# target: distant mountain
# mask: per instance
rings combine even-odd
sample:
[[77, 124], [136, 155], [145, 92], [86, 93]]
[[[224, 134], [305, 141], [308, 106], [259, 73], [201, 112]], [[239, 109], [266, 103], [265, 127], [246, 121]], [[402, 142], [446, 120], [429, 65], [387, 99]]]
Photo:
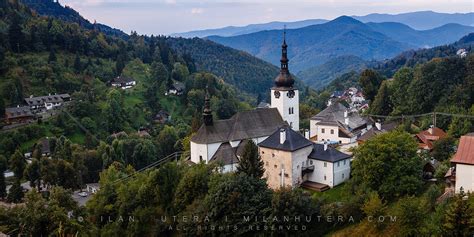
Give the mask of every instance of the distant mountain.
[[325, 87], [335, 79], [339, 77], [348, 72], [359, 72], [367, 67], [368, 62], [356, 56], [348, 55], [350, 56], [341, 56], [331, 59], [323, 64], [305, 70], [297, 74], [298, 78], [299, 78], [307, 85], [316, 89], [319, 89]]
[[[289, 52], [292, 70], [296, 73], [315, 66], [320, 65], [330, 60], [339, 56], [352, 55], [359, 57], [364, 60], [383, 59], [390, 58], [403, 51], [412, 48], [409, 44], [398, 42], [381, 33], [374, 30], [369, 26], [350, 17], [344, 16], [323, 24], [315, 25], [297, 29], [291, 29], [287, 30], [287, 41], [290, 45]], [[231, 37], [226, 37], [212, 36], [207, 38], [213, 41], [236, 49], [243, 50], [249, 53], [274, 64], [278, 66], [280, 56], [278, 51], [274, 49], [281, 45], [283, 30], [272, 30]]]
[[78, 12], [71, 8], [67, 6], [63, 6], [58, 2], [51, 0], [21, 0], [21, 2], [41, 15], [50, 16], [60, 19], [67, 22], [74, 22], [87, 29], [95, 29], [100, 31], [107, 35], [120, 37], [121, 38], [125, 38], [129, 36], [122, 31], [102, 24], [96, 23], [92, 23], [86, 19], [81, 16]]
[[[383, 22], [394, 22], [401, 23], [418, 30], [426, 30], [442, 26], [451, 23], [469, 26], [474, 26], [474, 13], [453, 13], [439, 13], [431, 11], [419, 11], [421, 12], [416, 12], [397, 14], [379, 14], [375, 13], [364, 16], [352, 16], [353, 18], [365, 23], [370, 22], [380, 23]], [[308, 19], [308, 20], [289, 22], [273, 22], [257, 24], [252, 24], [245, 26], [230, 26], [221, 28], [213, 29], [199, 30], [181, 33], [172, 34], [172, 36], [190, 38], [195, 37], [199, 37], [201, 38], [214, 35], [227, 37], [253, 33], [259, 31], [281, 29], [286, 24], [288, 29], [295, 29], [328, 22], [328, 20], [322, 19]]]
[[307, 20], [292, 22], [281, 22], [277, 21], [273, 22], [258, 24], [252, 24], [245, 26], [230, 26], [222, 28], [213, 29], [199, 30], [181, 33], [177, 33], [170, 35], [176, 37], [183, 37], [188, 38], [199, 37], [201, 38], [214, 35], [219, 36], [234, 36], [253, 33], [266, 30], [283, 29], [286, 24], [287, 29], [293, 29], [305, 27], [311, 25], [321, 24], [328, 22], [328, 20], [318, 19], [311, 19]]
[[405, 24], [415, 29], [420, 30], [426, 30], [430, 29], [451, 23], [454, 23], [469, 26], [474, 26], [474, 12], [466, 13], [456, 13], [452, 14], [446, 13], [439, 13], [431, 11], [420, 11], [416, 12], [397, 14], [371, 14], [364, 16], [354, 16], [354, 18], [363, 22], [396, 22]]
[[374, 30], [384, 34], [397, 41], [413, 45], [414, 48], [423, 47], [431, 47], [451, 43], [468, 34], [474, 31], [474, 27], [466, 26], [458, 24], [452, 23], [428, 30], [418, 31], [408, 26], [401, 23], [392, 22], [376, 23], [366, 23]]

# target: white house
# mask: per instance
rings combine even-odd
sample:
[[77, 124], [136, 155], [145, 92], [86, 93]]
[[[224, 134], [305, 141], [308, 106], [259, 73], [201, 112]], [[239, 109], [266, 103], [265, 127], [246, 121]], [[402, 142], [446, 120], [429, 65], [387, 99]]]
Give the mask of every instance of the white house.
[[112, 87], [115, 87], [120, 88], [124, 90], [129, 89], [135, 86], [136, 85], [136, 81], [134, 79], [127, 77], [123, 76], [119, 76], [115, 78], [110, 82], [110, 83]]
[[229, 119], [213, 121], [209, 95], [206, 95], [203, 117], [204, 123], [197, 132], [191, 139], [191, 161], [195, 163], [205, 162], [206, 164], [210, 162], [222, 162], [225, 171], [233, 170], [238, 162], [239, 154], [238, 149], [243, 140], [252, 140], [257, 144], [263, 141], [267, 138], [278, 128], [287, 124], [295, 130], [299, 130], [299, 94], [297, 89], [293, 87], [294, 81], [288, 69], [287, 48], [285, 39], [282, 46], [281, 70], [275, 81], [275, 85], [271, 90], [271, 101], [270, 108], [266, 107], [237, 113]]
[[455, 192], [458, 194], [462, 186], [464, 192], [474, 192], [474, 133], [461, 137], [459, 144], [458, 149], [455, 155], [451, 161], [455, 166]]
[[61, 108], [63, 105], [71, 100], [71, 96], [68, 94], [56, 94], [52, 95], [50, 94], [47, 96], [41, 96], [37, 97], [31, 96], [29, 98], [25, 98], [24, 100], [26, 104], [30, 107], [32, 113], [36, 114], [38, 113], [47, 112], [45, 111]]
[[368, 130], [372, 128], [372, 123], [370, 119], [362, 117], [356, 112], [349, 112], [347, 107], [338, 102], [331, 104], [331, 105], [310, 119], [310, 136], [312, 140], [321, 143], [327, 142], [333, 144], [348, 144], [356, 142], [357, 138], [362, 135]]
[[262, 142], [258, 144], [259, 148], [259, 152], [265, 167], [264, 179], [267, 178], [267, 183], [272, 189], [276, 189], [287, 186], [291, 187], [320, 185], [322, 190], [325, 187], [333, 187], [340, 184], [349, 179], [351, 170], [351, 166], [350, 162], [351, 156], [341, 152], [331, 147], [327, 144], [316, 144], [307, 139], [299, 133], [295, 132], [287, 126], [283, 126]]

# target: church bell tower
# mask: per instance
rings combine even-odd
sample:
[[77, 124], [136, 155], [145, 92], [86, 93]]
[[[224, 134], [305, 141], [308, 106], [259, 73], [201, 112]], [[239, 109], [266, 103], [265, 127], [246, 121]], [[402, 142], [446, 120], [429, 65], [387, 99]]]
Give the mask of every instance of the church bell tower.
[[293, 86], [295, 82], [290, 73], [288, 67], [288, 61], [287, 50], [288, 46], [286, 43], [286, 29], [285, 27], [282, 47], [281, 66], [280, 72], [275, 81], [275, 86], [271, 90], [271, 108], [277, 108], [280, 113], [282, 117], [290, 126], [294, 131], [299, 131], [299, 93], [297, 89]]

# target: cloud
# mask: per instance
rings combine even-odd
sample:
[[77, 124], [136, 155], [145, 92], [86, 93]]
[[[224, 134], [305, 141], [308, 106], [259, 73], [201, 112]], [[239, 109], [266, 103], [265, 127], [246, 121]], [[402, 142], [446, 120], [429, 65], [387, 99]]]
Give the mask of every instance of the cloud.
[[202, 14], [204, 11], [204, 9], [202, 8], [192, 8], [191, 10], [191, 14]]

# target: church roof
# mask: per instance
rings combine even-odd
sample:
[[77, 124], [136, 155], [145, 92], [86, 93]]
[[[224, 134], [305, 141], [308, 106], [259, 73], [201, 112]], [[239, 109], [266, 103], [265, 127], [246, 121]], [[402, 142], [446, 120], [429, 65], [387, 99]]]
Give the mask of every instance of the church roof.
[[313, 144], [313, 150], [308, 157], [308, 158], [318, 160], [324, 161], [331, 162], [333, 163], [338, 161], [347, 159], [351, 157], [351, 156], [340, 151], [334, 148], [329, 146], [325, 151], [324, 149], [324, 145], [322, 144]]
[[[296, 132], [288, 126], [285, 126], [279, 129], [278, 129], [271, 135], [266, 139], [262, 142], [258, 144], [261, 147], [269, 148], [279, 150], [288, 151], [292, 152], [300, 149], [306, 147], [311, 146], [313, 143], [300, 134]], [[283, 128], [286, 134], [285, 137], [285, 142], [281, 145], [280, 138], [280, 132]]]
[[231, 146], [229, 142], [228, 142], [221, 144], [217, 151], [216, 152], [211, 159], [210, 162], [220, 162], [224, 165], [226, 165], [238, 163], [239, 160], [236, 154], [236, 149]]
[[267, 136], [271, 135], [275, 130], [277, 128], [286, 124], [276, 108], [259, 108], [247, 111], [239, 112], [229, 119], [227, 120], [218, 120], [213, 122], [212, 125], [207, 126], [203, 124], [198, 131], [195, 136], [192, 137], [191, 141], [200, 144], [207, 144], [242, 140], [252, 138]]

